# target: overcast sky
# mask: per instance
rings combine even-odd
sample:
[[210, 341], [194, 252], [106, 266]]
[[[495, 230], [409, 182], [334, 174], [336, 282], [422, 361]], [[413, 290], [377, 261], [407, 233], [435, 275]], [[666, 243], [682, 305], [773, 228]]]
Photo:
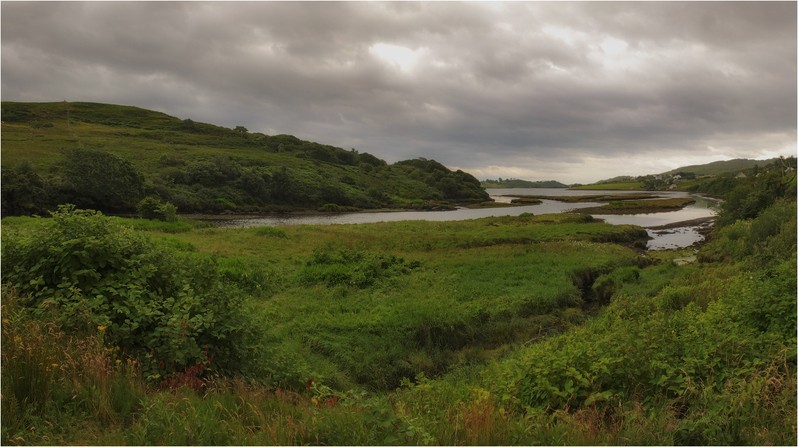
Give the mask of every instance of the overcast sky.
[[88, 101], [133, 105], [199, 121], [273, 134], [288, 133], [307, 140], [368, 152], [390, 162], [417, 157], [427, 157], [482, 177], [590, 182], [619, 175], [657, 173], [684, 165], [733, 158], [764, 158], [796, 154], [796, 2], [573, 3], [555, 2], [428, 3], [128, 2], [56, 3], [3, 1], [2, 6], [2, 99], [8, 101]]

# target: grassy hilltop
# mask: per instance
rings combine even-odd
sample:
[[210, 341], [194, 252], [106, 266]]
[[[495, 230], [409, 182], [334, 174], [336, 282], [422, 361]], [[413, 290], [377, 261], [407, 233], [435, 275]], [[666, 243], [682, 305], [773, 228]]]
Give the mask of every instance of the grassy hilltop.
[[81, 206], [115, 212], [134, 212], [139, 201], [147, 197], [174, 204], [180, 212], [249, 212], [306, 209], [342, 210], [380, 208], [425, 208], [488, 200], [488, 196], [474, 177], [461, 171], [453, 172], [433, 160], [417, 159], [388, 164], [370, 154], [302, 140], [290, 135], [269, 136], [239, 127], [231, 129], [174, 117], [158, 112], [127, 106], [90, 103], [24, 103], [2, 102], [3, 178], [13, 178], [12, 185], [3, 190], [4, 214], [22, 214], [50, 209], [58, 204], [68, 202]]

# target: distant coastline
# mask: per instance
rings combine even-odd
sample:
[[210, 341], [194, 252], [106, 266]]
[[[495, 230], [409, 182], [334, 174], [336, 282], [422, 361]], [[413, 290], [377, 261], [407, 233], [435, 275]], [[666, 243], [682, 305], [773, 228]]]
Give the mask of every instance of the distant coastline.
[[504, 179], [500, 178], [496, 180], [492, 179], [487, 179], [481, 182], [481, 186], [484, 188], [567, 188], [570, 186], [554, 180], [542, 181], [530, 181], [518, 179]]

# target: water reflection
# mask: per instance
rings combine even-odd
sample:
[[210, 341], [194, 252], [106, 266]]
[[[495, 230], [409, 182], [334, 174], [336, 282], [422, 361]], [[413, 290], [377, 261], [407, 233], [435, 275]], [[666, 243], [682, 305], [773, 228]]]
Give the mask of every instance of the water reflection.
[[[473, 209], [462, 208], [451, 211], [420, 211], [368, 212], [329, 214], [282, 215], [221, 218], [210, 219], [219, 227], [239, 227], [297, 225], [303, 224], [316, 225], [354, 224], [413, 220], [432, 221], [455, 221], [500, 216], [516, 216], [524, 213], [541, 214], [554, 214], [580, 208], [604, 205], [600, 202], [582, 203], [567, 203], [544, 199], [541, 204], [524, 206], [501, 208]], [[613, 224], [630, 224], [648, 228], [701, 218], [715, 216], [715, 211], [712, 207], [715, 202], [701, 197], [693, 196], [697, 201], [681, 210], [665, 213], [626, 215], [593, 215]], [[516, 189], [487, 189], [488, 193], [498, 202], [509, 203], [513, 195], [574, 196], [578, 195], [619, 194], [637, 194], [641, 191], [602, 191], [574, 190], [547, 188], [520, 188]], [[674, 248], [688, 246], [702, 239], [695, 225], [664, 231], [647, 230], [653, 238], [649, 243], [649, 249]], [[689, 194], [682, 192], [656, 192], [657, 195], [668, 197], [685, 197]]]
[[549, 200], [543, 200], [541, 204], [535, 205], [501, 208], [472, 209], [462, 208], [450, 211], [407, 211], [385, 212], [368, 212], [329, 214], [291, 215], [280, 215], [261, 217], [246, 217], [223, 219], [213, 219], [220, 227], [242, 227], [288, 225], [309, 224], [313, 225], [352, 224], [417, 220], [428, 221], [455, 221], [500, 216], [516, 216], [524, 213], [543, 214], [555, 214], [574, 209], [598, 205], [594, 203], [566, 203]]

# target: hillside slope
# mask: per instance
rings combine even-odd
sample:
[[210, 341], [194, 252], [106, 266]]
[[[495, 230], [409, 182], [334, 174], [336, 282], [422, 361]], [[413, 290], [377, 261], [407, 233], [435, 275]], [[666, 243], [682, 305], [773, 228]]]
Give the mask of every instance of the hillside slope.
[[757, 165], [761, 167], [769, 164], [777, 159], [764, 160], [742, 159], [725, 160], [713, 162], [705, 164], [684, 166], [673, 170], [662, 173], [662, 175], [675, 174], [682, 172], [692, 173], [698, 175], [717, 175], [725, 173], [735, 173], [752, 168]]
[[[620, 176], [604, 180], [588, 185], [572, 185], [571, 189], [587, 189], [630, 190], [634, 189], [647, 190], [671, 190], [708, 192], [705, 187], [707, 183], [714, 183], [718, 177], [725, 183], [734, 182], [733, 177], [738, 174], [754, 175], [761, 170], [766, 170], [778, 165], [784, 168], [795, 163], [782, 157], [765, 160], [739, 159], [712, 162], [707, 164], [683, 166], [673, 170], [654, 175], [636, 176]], [[731, 186], [727, 184], [721, 189], [726, 189]], [[713, 195], [719, 192], [713, 190]]]
[[435, 161], [421, 158], [389, 164], [373, 155], [303, 140], [291, 135], [268, 135], [252, 132], [240, 126], [232, 129], [175, 117], [135, 107], [81, 102], [39, 103], [2, 102], [3, 214], [22, 214], [39, 212], [65, 202], [112, 212], [132, 212], [140, 200], [149, 196], [175, 204], [181, 212], [262, 212], [307, 209], [338, 210], [380, 208], [420, 208], [488, 200], [488, 196], [474, 177], [462, 171], [453, 172]]

